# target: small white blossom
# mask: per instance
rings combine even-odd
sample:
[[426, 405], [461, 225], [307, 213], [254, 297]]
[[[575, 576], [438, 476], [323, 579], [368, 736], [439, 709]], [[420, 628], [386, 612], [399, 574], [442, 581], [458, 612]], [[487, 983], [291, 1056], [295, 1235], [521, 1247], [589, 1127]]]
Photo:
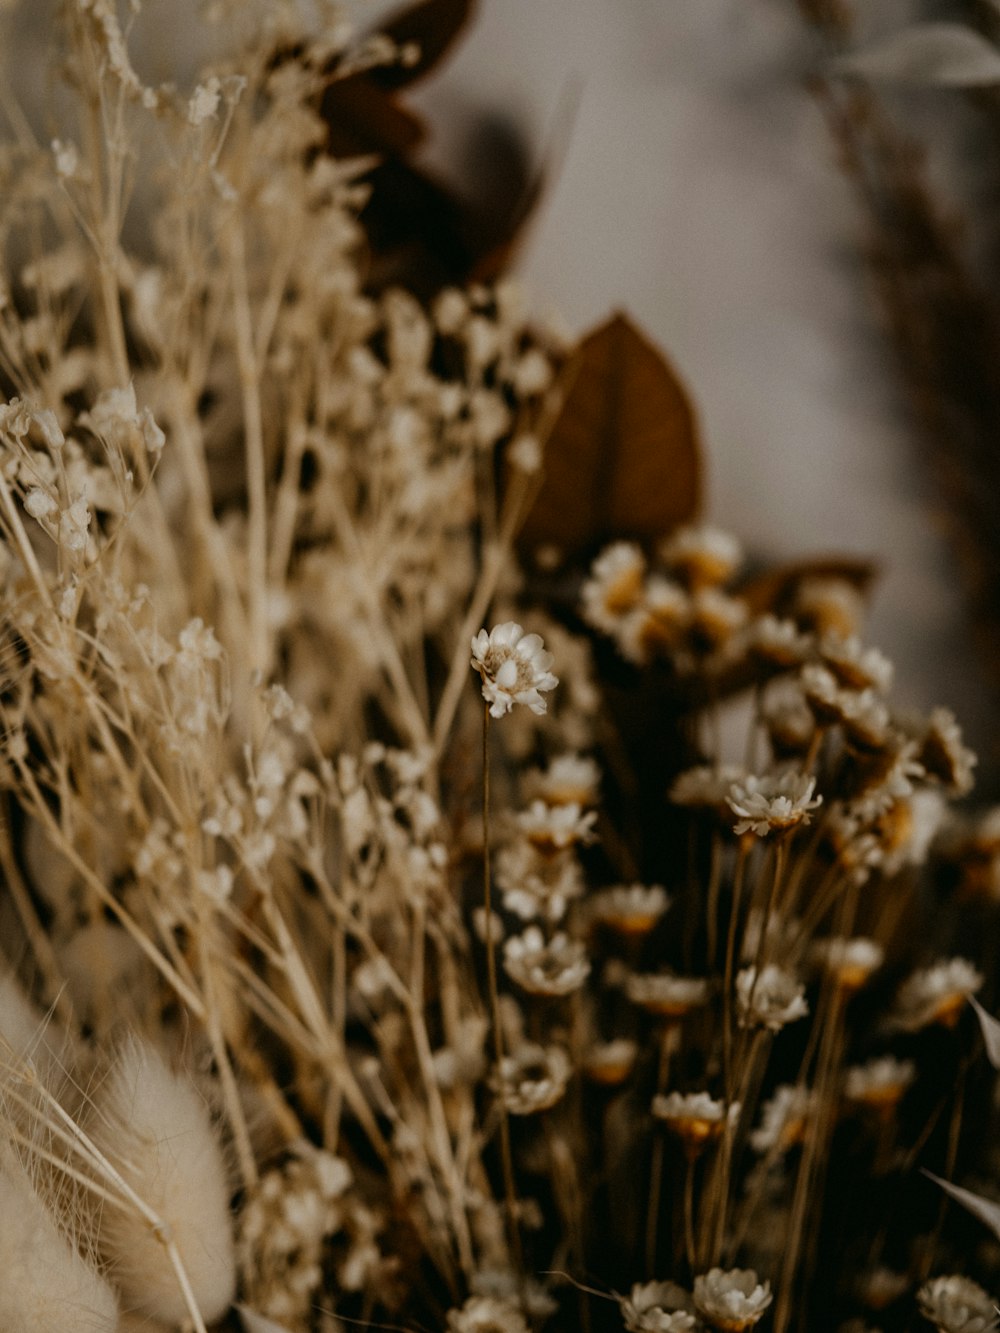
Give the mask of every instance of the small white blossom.
[[634, 1284], [628, 1298], [619, 1297], [619, 1306], [626, 1333], [687, 1333], [694, 1328], [697, 1322], [691, 1297], [683, 1288], [670, 1281]]
[[760, 1283], [754, 1270], [724, 1270], [713, 1267], [708, 1273], [697, 1277], [694, 1286], [694, 1302], [699, 1313], [714, 1327], [724, 1333], [740, 1333], [756, 1324], [772, 1302], [769, 1282]]
[[510, 978], [529, 993], [550, 996], [564, 996], [578, 990], [591, 972], [584, 945], [559, 932], [546, 942], [538, 926], [531, 926], [520, 935], [511, 937], [504, 943], [504, 967]]
[[472, 666], [481, 676], [483, 697], [490, 705], [490, 715], [498, 719], [510, 711], [515, 703], [525, 704], [534, 713], [540, 715], [546, 713], [547, 705], [541, 694], [553, 690], [559, 679], [551, 672], [552, 658], [544, 649], [541, 637], [536, 634], [525, 634], [521, 626], [513, 622], [504, 622], [488, 632], [483, 628], [472, 640]]
[[996, 1304], [983, 1288], [973, 1281], [963, 1276], [954, 1275], [935, 1278], [924, 1284], [917, 1293], [921, 1313], [943, 1333], [991, 1333], [999, 1324]]
[[789, 1023], [806, 1016], [809, 1012], [803, 985], [797, 981], [793, 975], [777, 965], [769, 964], [763, 968], [758, 979], [756, 968], [752, 966], [742, 969], [736, 978], [738, 1021], [742, 1027], [763, 1026], [775, 1033]]
[[954, 1026], [968, 998], [979, 990], [983, 983], [983, 975], [964, 957], [941, 961], [910, 976], [898, 992], [893, 1013], [893, 1020], [896, 1027], [906, 1031], [916, 1031], [933, 1023], [949, 1026]]
[[793, 771], [760, 777], [751, 775], [733, 782], [728, 797], [728, 803], [733, 812], [741, 818], [733, 828], [738, 835], [751, 831], [761, 837], [773, 832], [783, 832], [803, 823], [810, 823], [811, 812], [822, 803], [822, 796], [813, 797], [815, 778]]

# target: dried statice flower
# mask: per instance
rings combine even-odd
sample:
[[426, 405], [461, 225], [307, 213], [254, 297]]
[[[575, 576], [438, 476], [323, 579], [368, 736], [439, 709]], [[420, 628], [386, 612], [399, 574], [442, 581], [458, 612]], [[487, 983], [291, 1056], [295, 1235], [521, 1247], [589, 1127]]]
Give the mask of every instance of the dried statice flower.
[[743, 559], [742, 548], [737, 538], [726, 531], [707, 525], [687, 525], [677, 529], [661, 546], [659, 553], [667, 566], [676, 571], [694, 587], [698, 588], [723, 583], [736, 571]]
[[599, 891], [589, 901], [590, 912], [595, 921], [618, 934], [625, 936], [643, 936], [649, 933], [669, 908], [672, 899], [661, 885], [644, 885], [636, 883], [629, 885], [618, 885]]
[[516, 1116], [531, 1115], [550, 1108], [562, 1098], [572, 1072], [572, 1064], [568, 1055], [562, 1047], [551, 1045], [547, 1047], [525, 1042], [503, 1058], [495, 1084], [509, 1113]]
[[[139, 1196], [168, 1226], [186, 1271], [193, 1296], [204, 1318], [210, 1322], [222, 1316], [232, 1300], [235, 1288], [235, 1261], [228, 1184], [221, 1151], [205, 1106], [191, 1085], [171, 1072], [152, 1047], [133, 1039], [123, 1050], [115, 1067], [95, 1092], [92, 1137], [105, 1156]], [[130, 1210], [106, 1208], [102, 1211], [99, 1233], [101, 1252], [112, 1267], [121, 1293], [133, 1308], [170, 1323], [181, 1323], [188, 1317], [188, 1306], [165, 1248], [144, 1217]]]
[[772, 833], [784, 833], [811, 821], [811, 812], [822, 803], [822, 797], [813, 795], [816, 783], [815, 778], [792, 771], [759, 777], [751, 775], [733, 782], [727, 799], [730, 809], [741, 818], [733, 828], [738, 835], [752, 832], [762, 837]]
[[528, 1324], [517, 1306], [492, 1296], [470, 1296], [460, 1309], [449, 1311], [447, 1317], [447, 1333], [529, 1333]]
[[915, 1077], [915, 1064], [909, 1060], [902, 1060], [889, 1055], [872, 1058], [863, 1064], [847, 1067], [844, 1093], [848, 1100], [880, 1112], [891, 1110], [898, 1104]]
[[626, 1333], [689, 1333], [697, 1323], [693, 1302], [689, 1294], [677, 1284], [669, 1281], [652, 1281], [634, 1284], [628, 1297], [619, 1297], [619, 1306]]
[[968, 998], [979, 990], [983, 983], [983, 975], [964, 957], [940, 961], [911, 975], [897, 993], [892, 1018], [894, 1025], [902, 1030], [913, 1032], [935, 1023], [945, 1026], [954, 1026]]
[[775, 1033], [789, 1023], [806, 1016], [808, 1011], [804, 988], [791, 973], [775, 964], [767, 964], [758, 975], [756, 967], [752, 966], [742, 969], [736, 977], [737, 1008], [738, 1022], [743, 1027], [762, 1026]]
[[626, 995], [633, 1004], [658, 1017], [677, 1020], [706, 1004], [709, 997], [709, 982], [704, 978], [679, 976], [668, 972], [642, 974], [630, 972], [625, 981]]
[[696, 1277], [694, 1285], [694, 1302], [697, 1310], [707, 1322], [722, 1333], [739, 1333], [753, 1326], [760, 1320], [772, 1301], [769, 1281], [760, 1284], [755, 1271], [749, 1270], [711, 1268], [708, 1273]]
[[816, 1110], [817, 1102], [815, 1091], [799, 1085], [784, 1084], [779, 1086], [762, 1108], [759, 1126], [752, 1131], [749, 1137], [750, 1147], [759, 1154], [784, 1152], [804, 1141], [810, 1121]]
[[619, 542], [604, 549], [592, 564], [589, 577], [581, 587], [581, 602], [584, 619], [595, 628], [614, 637], [626, 614], [637, 606], [641, 597], [646, 566], [645, 558], [640, 548], [633, 543]]
[[541, 637], [536, 634], [525, 634], [521, 626], [513, 622], [504, 622], [488, 632], [483, 628], [472, 640], [472, 666], [481, 676], [483, 697], [490, 706], [490, 715], [497, 719], [509, 712], [515, 704], [523, 704], [536, 714], [545, 714], [547, 705], [541, 694], [553, 690], [559, 682], [551, 670], [552, 658], [544, 649]]
[[738, 1121], [741, 1109], [740, 1104], [735, 1101], [727, 1106], [723, 1100], [713, 1098], [706, 1092], [683, 1094], [675, 1091], [668, 1094], [659, 1094], [654, 1097], [651, 1108], [654, 1116], [665, 1123], [666, 1127], [681, 1140], [688, 1152], [698, 1153], [709, 1143], [719, 1138], [727, 1127], [733, 1127]]
[[520, 935], [510, 937], [505, 941], [503, 950], [504, 968], [513, 981], [530, 994], [553, 997], [571, 994], [583, 985], [592, 969], [584, 945], [561, 932], [546, 940], [538, 926], [531, 926]]
[[983, 1288], [969, 1278], [957, 1275], [934, 1278], [924, 1284], [916, 1294], [921, 1314], [942, 1333], [990, 1333], [997, 1328], [999, 1319], [996, 1304]]

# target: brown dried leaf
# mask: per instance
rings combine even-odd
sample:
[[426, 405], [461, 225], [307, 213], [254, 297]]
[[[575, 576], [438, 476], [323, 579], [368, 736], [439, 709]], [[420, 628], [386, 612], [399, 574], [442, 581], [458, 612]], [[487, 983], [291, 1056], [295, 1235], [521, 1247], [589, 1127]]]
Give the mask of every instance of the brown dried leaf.
[[546, 446], [545, 474], [540, 493], [522, 531], [521, 548], [530, 551], [552, 543], [568, 555], [579, 554], [611, 538], [655, 539], [694, 517], [700, 506], [702, 487], [700, 452], [694, 411], [686, 392], [665, 356], [620, 312], [585, 338], [567, 369], [569, 390]]
[[382, 89], [391, 92], [410, 86], [433, 70], [446, 55], [469, 21], [476, 8], [475, 0], [420, 0], [378, 23], [377, 31], [388, 36], [400, 47], [415, 44], [419, 49], [419, 58], [412, 64], [399, 63], [370, 70], [369, 78]]

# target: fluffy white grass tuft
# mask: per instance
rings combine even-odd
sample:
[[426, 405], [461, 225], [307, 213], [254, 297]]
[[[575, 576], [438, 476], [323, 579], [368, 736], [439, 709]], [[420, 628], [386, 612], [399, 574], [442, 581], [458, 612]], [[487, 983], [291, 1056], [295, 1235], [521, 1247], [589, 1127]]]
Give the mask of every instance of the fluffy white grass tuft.
[[0, 1329], [24, 1333], [65, 1333], [70, 1314], [74, 1333], [115, 1333], [119, 1325], [116, 1298], [110, 1286], [80, 1255], [60, 1230], [16, 1160], [0, 1162]]
[[[235, 1288], [235, 1264], [229, 1205], [229, 1191], [222, 1153], [204, 1103], [191, 1084], [169, 1070], [154, 1049], [134, 1038], [126, 1044], [112, 1073], [94, 1095], [93, 1119], [89, 1129], [95, 1143], [126, 1182], [163, 1223], [175, 1245], [202, 1318], [210, 1322], [221, 1316], [231, 1304]], [[102, 1209], [99, 1246], [128, 1307], [169, 1323], [181, 1323], [191, 1314], [162, 1237], [134, 1210]]]

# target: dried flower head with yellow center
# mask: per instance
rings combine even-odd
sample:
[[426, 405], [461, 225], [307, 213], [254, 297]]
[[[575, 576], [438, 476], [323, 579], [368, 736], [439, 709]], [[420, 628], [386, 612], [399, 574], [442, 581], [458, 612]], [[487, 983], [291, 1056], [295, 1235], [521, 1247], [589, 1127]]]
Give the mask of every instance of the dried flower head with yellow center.
[[480, 673], [483, 697], [490, 706], [490, 716], [501, 718], [517, 704], [523, 704], [536, 714], [544, 714], [548, 706], [541, 693], [554, 690], [559, 680], [551, 671], [552, 655], [545, 651], [541, 637], [536, 634], [526, 634], [520, 625], [513, 622], [504, 622], [488, 632], [483, 629], [472, 639], [471, 667]]
[[652, 1114], [664, 1123], [667, 1129], [678, 1138], [689, 1155], [697, 1155], [709, 1144], [720, 1138], [727, 1126], [733, 1127], [738, 1120], [741, 1108], [739, 1103], [733, 1102], [728, 1107], [724, 1101], [712, 1098], [707, 1092], [685, 1093], [675, 1092], [655, 1096], [652, 1103]]
[[983, 975], [967, 960], [961, 957], [941, 961], [910, 976], [898, 992], [892, 1016], [895, 1027], [907, 1031], [916, 1031], [933, 1024], [949, 1027], [955, 1026], [968, 998], [979, 990], [983, 983]]
[[754, 1270], [724, 1270], [716, 1267], [695, 1279], [694, 1300], [697, 1311], [714, 1328], [723, 1333], [740, 1333], [754, 1326], [762, 1317], [772, 1302], [769, 1282], [760, 1283]]
[[738, 1022], [741, 1027], [761, 1026], [775, 1033], [789, 1023], [806, 1016], [809, 1012], [803, 985], [789, 972], [774, 964], [768, 964], [758, 973], [756, 967], [752, 966], [742, 969], [736, 977], [737, 1010]]
[[865, 1109], [884, 1115], [893, 1112], [915, 1078], [915, 1064], [909, 1060], [901, 1060], [888, 1055], [871, 1059], [863, 1064], [851, 1066], [847, 1069], [844, 1091], [847, 1100]]
[[991, 1333], [998, 1327], [998, 1313], [996, 1304], [984, 1289], [966, 1276], [952, 1275], [931, 1279], [920, 1288], [917, 1298], [921, 1313], [942, 1333]]
[[661, 545], [660, 554], [665, 564], [693, 588], [702, 588], [723, 583], [737, 570], [744, 557], [739, 541], [732, 534], [708, 525], [687, 525], [678, 529]]
[[705, 978], [685, 977], [666, 972], [647, 974], [630, 973], [625, 982], [626, 995], [631, 1002], [651, 1014], [664, 1019], [679, 1020], [706, 1004], [709, 996], [709, 983]]
[[617, 542], [605, 548], [592, 564], [589, 577], [581, 587], [582, 616], [594, 627], [610, 635], [615, 635], [624, 617], [639, 604], [642, 594], [646, 560], [640, 548], [632, 542]]
[[619, 1297], [619, 1306], [625, 1330], [629, 1333], [688, 1333], [695, 1328], [697, 1321], [693, 1302], [689, 1294], [677, 1284], [669, 1281], [652, 1281], [633, 1285], [629, 1297]]
[[530, 994], [553, 997], [571, 994], [582, 986], [591, 972], [584, 945], [561, 932], [546, 940], [538, 926], [531, 926], [521, 934], [511, 937], [504, 943], [504, 968], [514, 982]]
[[596, 922], [617, 934], [628, 937], [640, 937], [649, 934], [669, 908], [671, 900], [665, 889], [659, 885], [644, 885], [638, 884], [620, 885], [602, 890], [593, 896], [590, 902], [592, 917]]
[[762, 837], [772, 833], [783, 834], [811, 821], [811, 812], [822, 803], [822, 797], [813, 795], [816, 783], [815, 778], [795, 771], [788, 771], [784, 773], [760, 776], [751, 775], [733, 782], [727, 799], [731, 810], [740, 817], [733, 830], [739, 835], [750, 832]]

